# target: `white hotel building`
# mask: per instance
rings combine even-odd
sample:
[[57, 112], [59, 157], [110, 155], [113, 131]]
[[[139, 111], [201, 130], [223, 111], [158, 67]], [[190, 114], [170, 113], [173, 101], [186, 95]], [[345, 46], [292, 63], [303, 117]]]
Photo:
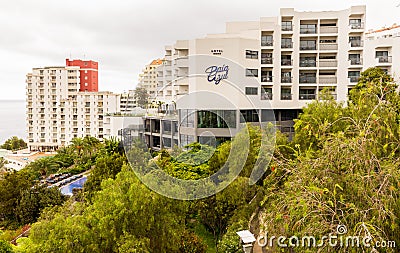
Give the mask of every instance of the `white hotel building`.
[[105, 130], [104, 129], [103, 118], [105, 114], [118, 112], [120, 109], [119, 105], [120, 101], [119, 95], [108, 92], [98, 92], [80, 91], [80, 79], [81, 68], [78, 66], [62, 66], [56, 67], [33, 68], [32, 73], [27, 74], [27, 119], [28, 145], [30, 150], [38, 150], [45, 151], [54, 150], [62, 146], [69, 144], [73, 138], [77, 137], [92, 136], [103, 140]]
[[[393, 66], [395, 54], [400, 54], [398, 38], [384, 39], [373, 39], [369, 33], [367, 41], [365, 32], [366, 14], [366, 6], [353, 6], [349, 9], [338, 11], [308, 12], [299, 12], [289, 8], [281, 9], [280, 16], [263, 18], [258, 21], [226, 23], [226, 33], [209, 35], [205, 37], [191, 40], [178, 40], [173, 46], [166, 46], [163, 65], [157, 68], [158, 78], [158, 90], [157, 99], [168, 104], [175, 103], [180, 116], [172, 120], [161, 117], [146, 117], [145, 122], [145, 135], [148, 145], [155, 149], [168, 148], [174, 143], [183, 146], [191, 142], [209, 143], [209, 133], [215, 136], [217, 143], [232, 136], [232, 132], [228, 131], [227, 124], [231, 124], [236, 132], [243, 121], [242, 117], [248, 122], [267, 122], [274, 121], [282, 132], [293, 133], [293, 120], [307, 103], [319, 98], [319, 92], [326, 87], [337, 101], [345, 101], [351, 88], [356, 85], [361, 72], [369, 67], [380, 66], [394, 76], [396, 71]], [[223, 71], [218, 74], [227, 74], [228, 78], [223, 80], [217, 85], [207, 79], [206, 69], [211, 66], [223, 67], [229, 65], [229, 73]], [[225, 124], [219, 124], [221, 114], [228, 114], [232, 121]], [[214, 93], [198, 98], [189, 94], [203, 92]], [[218, 97], [230, 100], [232, 107], [220, 101]], [[210, 116], [207, 110], [218, 115], [209, 120]], [[168, 128], [167, 135], [164, 134], [164, 128]], [[395, 59], [400, 60], [400, 55]]]

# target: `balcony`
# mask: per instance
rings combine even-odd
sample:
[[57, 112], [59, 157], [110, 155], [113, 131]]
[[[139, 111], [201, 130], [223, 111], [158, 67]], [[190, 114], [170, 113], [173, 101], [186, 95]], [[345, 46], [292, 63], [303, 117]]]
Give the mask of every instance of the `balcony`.
[[319, 67], [337, 67], [338, 62], [336, 61], [338, 60], [332, 59], [320, 59], [319, 62]]
[[261, 64], [273, 64], [273, 58], [269, 57], [265, 58], [261, 58]]
[[289, 31], [293, 31], [293, 25], [282, 25], [281, 30], [282, 31], [288, 32]]
[[293, 60], [291, 59], [281, 59], [281, 66], [292, 66], [292, 64]]
[[268, 41], [262, 40], [261, 42], [261, 46], [266, 47], [272, 47], [273, 45], [273, 41], [272, 40], [270, 41], [266, 40]]
[[273, 77], [271, 76], [263, 76], [262, 74], [261, 78], [261, 82], [273, 82]]
[[262, 92], [261, 95], [261, 100], [271, 100], [273, 99], [273, 95], [272, 93]]
[[392, 56], [379, 56], [376, 58], [378, 63], [392, 63]]
[[355, 47], [360, 48], [358, 47], [363, 47], [363, 41], [361, 40], [353, 40], [349, 42], [350, 46], [351, 47]]
[[320, 33], [323, 34], [337, 34], [338, 32], [338, 27], [334, 26], [321, 26], [320, 29]]
[[291, 43], [285, 43], [281, 44], [281, 48], [284, 49], [292, 49], [293, 47], [293, 42], [289, 42]]
[[319, 83], [322, 84], [336, 84], [337, 82], [337, 76], [333, 75], [320, 75], [319, 78]]
[[350, 83], [358, 83], [358, 82], [360, 78], [360, 76], [350, 76], [349, 79]]
[[300, 62], [299, 66], [302, 67], [316, 67], [316, 60], [300, 60]]
[[349, 28], [353, 30], [365, 29], [364, 28], [364, 23], [362, 22], [355, 22], [357, 23], [353, 23], [349, 24]]
[[315, 100], [316, 98], [316, 94], [299, 94], [299, 100]]
[[316, 82], [316, 76], [300, 76], [299, 81], [299, 83], [306, 84], [310, 83], [315, 84]]
[[282, 76], [281, 79], [281, 83], [292, 83], [292, 77], [288, 76]]
[[281, 93], [281, 100], [292, 100], [292, 94], [288, 93]]
[[316, 45], [309, 45], [307, 46], [300, 46], [300, 50], [302, 51], [317, 50], [317, 49]]
[[315, 28], [300, 28], [300, 34], [315, 34], [317, 33], [317, 29]]
[[362, 60], [360, 59], [354, 58], [356, 59], [349, 59], [349, 64], [352, 65], [362, 65]]
[[332, 50], [338, 50], [338, 44], [336, 43], [321, 43], [319, 46], [319, 50], [323, 51]]

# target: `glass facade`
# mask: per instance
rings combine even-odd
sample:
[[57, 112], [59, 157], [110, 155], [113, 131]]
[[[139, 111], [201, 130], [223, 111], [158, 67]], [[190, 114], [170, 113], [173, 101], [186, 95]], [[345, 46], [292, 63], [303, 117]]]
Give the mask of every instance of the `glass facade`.
[[209, 111], [198, 111], [197, 115], [198, 128], [236, 128], [236, 111], [232, 110], [211, 110]]

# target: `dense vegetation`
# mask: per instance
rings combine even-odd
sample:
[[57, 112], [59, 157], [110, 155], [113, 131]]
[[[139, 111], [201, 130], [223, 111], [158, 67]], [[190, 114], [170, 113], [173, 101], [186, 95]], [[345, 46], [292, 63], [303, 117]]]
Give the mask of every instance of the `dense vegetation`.
[[[319, 239], [331, 233], [335, 234], [338, 225], [346, 225], [349, 235], [370, 236], [373, 242], [380, 240], [391, 240], [400, 246], [400, 200], [399, 196], [400, 180], [399, 168], [400, 164], [400, 96], [391, 77], [378, 68], [372, 68], [362, 73], [359, 84], [350, 92], [350, 101], [346, 104], [335, 101], [328, 94], [308, 105], [295, 123], [296, 136], [290, 143], [283, 134], [277, 133], [275, 149], [271, 163], [266, 167], [266, 153], [261, 149], [263, 134], [269, 134], [249, 125], [246, 131], [239, 133], [232, 142], [226, 142], [215, 149], [195, 143], [188, 146], [186, 151], [177, 149], [160, 152], [151, 156], [143, 145], [136, 143], [125, 156], [117, 142], [108, 140], [103, 144], [91, 138], [76, 139], [72, 145], [61, 150], [52, 158], [41, 160], [18, 173], [12, 173], [0, 182], [0, 190], [11, 185], [16, 185], [15, 189], [24, 189], [7, 198], [0, 200], [6, 211], [2, 217], [3, 226], [33, 224], [29, 238], [17, 239], [18, 246], [11, 249], [9, 244], [1, 240], [11, 241], [0, 234], [0, 251], [3, 247], [6, 252], [84, 252], [241, 252], [236, 231], [247, 229], [258, 235], [266, 232], [270, 235], [290, 237], [312, 235]], [[229, 162], [229, 169], [234, 170], [237, 163], [243, 162], [244, 168], [238, 177], [225, 189], [210, 197], [198, 200], [183, 201], [166, 198], [148, 189], [137, 177], [127, 164], [127, 157], [136, 171], [146, 174], [156, 173], [158, 168], [179, 179], [197, 179], [204, 178], [216, 172], [228, 161], [229, 153], [235, 142], [246, 138], [246, 132], [251, 140], [244, 162], [241, 152]], [[57, 197], [40, 200], [39, 196], [52, 196], [48, 193], [34, 194], [44, 189], [32, 187], [32, 180], [55, 172], [66, 171], [79, 172], [91, 169], [91, 174], [82, 194], [62, 203], [47, 203]], [[319, 252], [369, 252], [373, 249], [330, 247], [326, 244]], [[317, 252], [316, 248], [279, 249], [275, 243], [271, 251]], [[265, 175], [252, 185], [254, 169], [262, 168]], [[20, 206], [36, 206], [43, 202], [48, 204], [29, 210]], [[376, 248], [374, 252], [397, 252], [393, 249], [382, 249]], [[17, 206], [15, 215], [7, 211]]]
[[0, 149], [13, 150], [13, 151], [22, 149], [27, 148], [27, 143], [22, 139], [20, 139], [16, 136], [14, 136], [7, 140], [6, 140], [4, 144], [2, 145], [0, 145]]

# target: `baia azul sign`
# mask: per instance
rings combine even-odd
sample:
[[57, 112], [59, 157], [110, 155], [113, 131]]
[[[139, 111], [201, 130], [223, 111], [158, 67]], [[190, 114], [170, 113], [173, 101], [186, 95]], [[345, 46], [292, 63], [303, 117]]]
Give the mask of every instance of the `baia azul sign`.
[[229, 66], [227, 65], [223, 65], [219, 67], [217, 66], [212, 66], [208, 67], [205, 71], [208, 75], [208, 77], [207, 78], [209, 82], [214, 82], [216, 86], [217, 85], [219, 84], [221, 80], [226, 79], [228, 78]]

